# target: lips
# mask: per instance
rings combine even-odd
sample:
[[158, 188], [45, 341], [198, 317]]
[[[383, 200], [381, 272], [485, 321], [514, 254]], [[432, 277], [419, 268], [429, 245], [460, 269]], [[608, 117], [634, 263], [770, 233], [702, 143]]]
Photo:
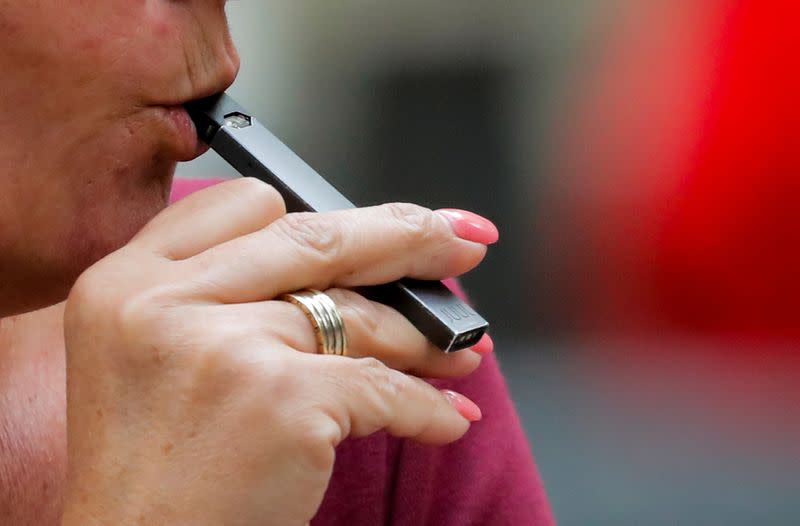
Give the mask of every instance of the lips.
[[183, 106], [176, 105], [172, 106], [164, 106], [156, 108], [160, 118], [168, 128], [169, 142], [170, 150], [176, 161], [182, 162], [194, 160], [208, 150], [208, 146], [199, 139], [196, 128], [186, 109]]
[[220, 61], [220, 68], [212, 75], [203, 81], [197, 80], [190, 83], [193, 88], [191, 92], [176, 96], [153, 100], [147, 105], [153, 108], [162, 127], [166, 127], [168, 140], [167, 146], [173, 159], [180, 162], [193, 160], [207, 151], [209, 147], [198, 137], [195, 125], [184, 106], [187, 102], [205, 98], [215, 94], [224, 92], [234, 81], [238, 72], [238, 58], [227, 63]]

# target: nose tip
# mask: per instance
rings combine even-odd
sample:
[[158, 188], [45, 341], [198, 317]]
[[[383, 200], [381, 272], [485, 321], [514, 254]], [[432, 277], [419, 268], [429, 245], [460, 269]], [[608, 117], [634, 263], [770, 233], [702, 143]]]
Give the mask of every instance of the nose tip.
[[209, 89], [221, 92], [228, 88], [235, 80], [240, 69], [240, 57], [231, 36], [224, 0], [191, 0], [190, 6], [191, 16], [186, 19], [187, 24], [186, 28], [188, 41], [197, 41], [196, 49], [190, 49], [186, 55], [189, 63], [187, 65], [196, 96], [210, 96]]
[[[230, 33], [230, 28], [227, 22], [227, 14], [225, 14], [226, 20], [226, 30], [224, 38], [224, 52], [226, 57], [224, 70], [222, 75], [227, 87], [230, 86], [235, 80], [240, 70], [241, 62], [239, 53]], [[222, 0], [223, 12], [225, 12], [224, 6], [228, 0]]]
[[213, 82], [220, 92], [232, 85], [238, 75], [241, 63], [239, 53], [232, 39], [226, 23], [224, 31], [221, 35], [222, 39], [216, 43], [216, 51], [209, 56], [213, 56], [213, 63], [208, 64], [208, 69], [213, 76]]
[[232, 85], [238, 75], [240, 68], [240, 57], [235, 47], [231, 44], [228, 49], [224, 54], [223, 58], [219, 62], [218, 68], [219, 66], [218, 74], [219, 78], [218, 82], [226, 88]]

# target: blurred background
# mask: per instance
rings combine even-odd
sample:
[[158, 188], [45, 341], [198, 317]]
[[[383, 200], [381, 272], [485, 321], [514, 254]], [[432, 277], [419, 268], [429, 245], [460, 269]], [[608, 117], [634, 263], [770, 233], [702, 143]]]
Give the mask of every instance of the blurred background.
[[[483, 266], [463, 279], [481, 311], [493, 322], [497, 351], [527, 430], [560, 525], [719, 524], [800, 524], [800, 391], [796, 352], [800, 347], [800, 120], [797, 28], [800, 5], [784, 0], [681, 0], [337, 1], [307, 0], [302, 2], [244, 1], [227, 4], [244, 66], [232, 93], [313, 166], [360, 205], [398, 200], [474, 210], [497, 221], [503, 236]], [[178, 169], [183, 176], [216, 177], [232, 173], [213, 153]]]

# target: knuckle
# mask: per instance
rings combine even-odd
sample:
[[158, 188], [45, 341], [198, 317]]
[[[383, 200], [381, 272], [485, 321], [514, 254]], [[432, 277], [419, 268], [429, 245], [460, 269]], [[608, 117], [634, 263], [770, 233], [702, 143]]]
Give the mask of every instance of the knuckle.
[[373, 357], [367, 357], [358, 360], [362, 375], [371, 381], [377, 381], [386, 375], [388, 368], [379, 360]]
[[393, 369], [387, 369], [387, 374], [383, 384], [385, 394], [389, 397], [397, 399], [401, 399], [405, 397], [411, 385], [411, 383], [406, 375]]
[[280, 194], [272, 185], [251, 177], [246, 177], [241, 179], [243, 185], [248, 195], [261, 203], [284, 202]]
[[432, 409], [434, 409], [444, 401], [446, 407], [449, 407], [449, 403], [445, 400], [443, 398], [441, 391], [421, 378], [419, 377], [411, 377], [411, 381], [415, 386], [419, 394], [424, 401], [426, 406]]
[[102, 348], [105, 352], [91, 358], [98, 364], [114, 364], [121, 371], [133, 376], [146, 371], [152, 372], [159, 369], [174, 356], [175, 345], [174, 317], [170, 309], [171, 303], [164, 287], [144, 286], [134, 291], [117, 289], [112, 282], [116, 273], [95, 272], [91, 271], [81, 277], [73, 288], [68, 299], [64, 320], [65, 338], [69, 352], [81, 354], [88, 350]]
[[79, 276], [70, 291], [67, 301], [67, 312], [76, 314], [77, 315], [94, 306], [99, 300], [97, 293], [98, 289], [97, 280], [94, 273], [89, 269]]
[[160, 289], [156, 288], [146, 288], [113, 301], [108, 311], [109, 321], [117, 334], [126, 342], [153, 343], [161, 335], [169, 332], [170, 317], [166, 313], [169, 305]]
[[319, 418], [313, 417], [307, 417], [296, 424], [297, 433], [296, 438], [296, 443], [303, 453], [303, 457], [310, 468], [315, 471], [328, 471], [335, 462], [335, 448], [344, 438], [341, 426], [335, 419], [326, 417]]
[[270, 210], [278, 206], [285, 212], [285, 204], [281, 195], [272, 185], [251, 177], [244, 177], [230, 182], [226, 185], [232, 199], [240, 200], [244, 206], [251, 207], [257, 209]]
[[119, 336], [138, 340], [154, 335], [154, 328], [165, 322], [164, 310], [169, 304], [167, 299], [169, 294], [162, 286], [142, 286], [136, 289], [120, 288], [114, 282], [117, 272], [106, 272], [100, 267], [93, 267], [78, 278], [68, 297], [65, 318], [65, 322], [72, 326], [76, 324], [88, 324], [108, 330]]
[[296, 213], [286, 215], [275, 223], [279, 235], [299, 248], [305, 255], [324, 260], [334, 260], [342, 246], [342, 235], [333, 222], [321, 220], [317, 214], [305, 213]]
[[[270, 367], [266, 379], [262, 378], [259, 385], [265, 382], [272, 384], [267, 393], [268, 398], [278, 401], [273, 409], [272, 421], [279, 422], [287, 429], [286, 438], [291, 441], [291, 447], [300, 451], [297, 461], [306, 463], [316, 471], [330, 469], [335, 459], [335, 449], [350, 433], [350, 419], [345, 405], [337, 402], [338, 398], [332, 391], [344, 388], [341, 378], [331, 375], [329, 371], [320, 371], [310, 362], [317, 362], [292, 354], [292, 358], [285, 360], [275, 359], [282, 364], [277, 367]], [[298, 374], [298, 370], [303, 370], [306, 374]]]
[[384, 206], [389, 214], [400, 226], [407, 235], [413, 241], [423, 241], [432, 236], [435, 232], [435, 220], [434, 213], [429, 209], [418, 205], [407, 203], [391, 203]]
[[101, 320], [107, 317], [109, 313], [114, 312], [118, 304], [122, 299], [118, 289], [104, 270], [104, 263], [100, 262], [91, 267], [81, 274], [73, 285], [67, 298], [65, 320], [77, 323], [85, 321]]
[[382, 406], [391, 400], [402, 396], [407, 386], [404, 375], [390, 368], [376, 358], [370, 357], [359, 360], [364, 381], [371, 387], [373, 392], [377, 394], [376, 402]]

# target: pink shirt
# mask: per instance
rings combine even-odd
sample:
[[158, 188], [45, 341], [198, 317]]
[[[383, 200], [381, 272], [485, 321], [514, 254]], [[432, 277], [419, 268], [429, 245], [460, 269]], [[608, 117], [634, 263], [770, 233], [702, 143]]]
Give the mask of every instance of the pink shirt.
[[[333, 477], [321, 508], [311, 526], [374, 526], [381, 525], [406, 526], [494, 526], [507, 525], [546, 526], [555, 524], [544, 489], [519, 420], [494, 356], [488, 356], [475, 373], [464, 379], [431, 382], [438, 387], [455, 389], [473, 399], [483, 410], [483, 420], [473, 425], [467, 435], [458, 442], [445, 447], [426, 446], [378, 433], [367, 438], [348, 440], [339, 446]], [[216, 184], [219, 180], [179, 180], [175, 182], [172, 198], [176, 200], [202, 188]]]

